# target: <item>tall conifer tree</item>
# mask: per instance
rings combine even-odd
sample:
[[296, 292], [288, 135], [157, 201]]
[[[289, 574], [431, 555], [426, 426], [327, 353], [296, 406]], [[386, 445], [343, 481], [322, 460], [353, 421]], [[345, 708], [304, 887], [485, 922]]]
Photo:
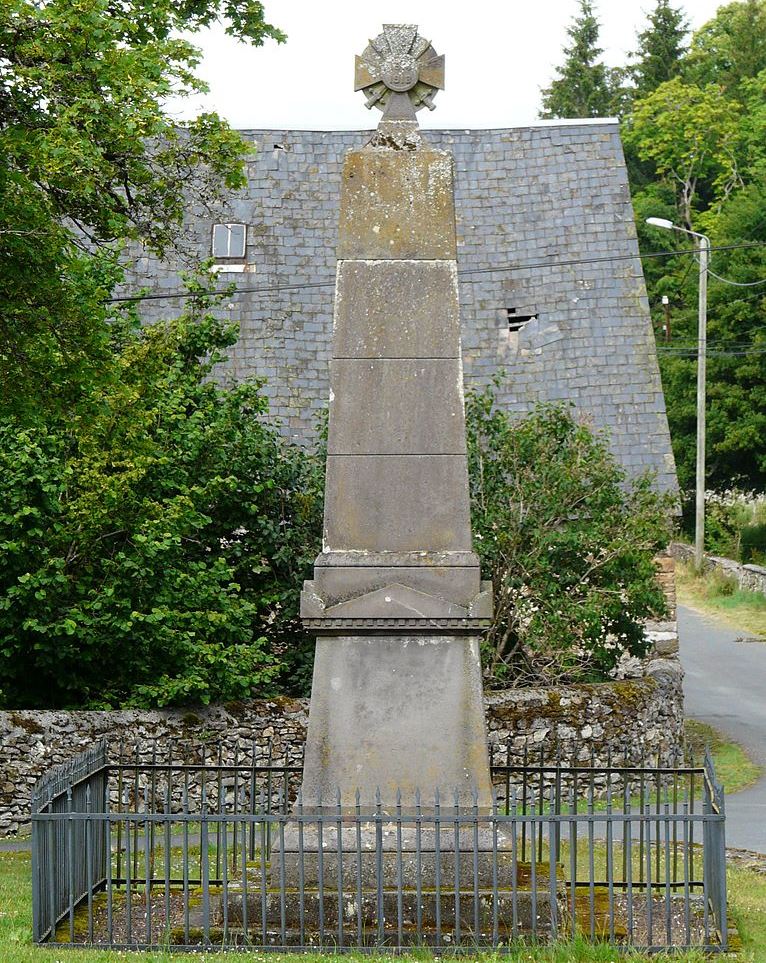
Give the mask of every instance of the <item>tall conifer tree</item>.
[[661, 84], [678, 75], [681, 69], [681, 62], [687, 46], [685, 39], [688, 33], [689, 25], [683, 10], [672, 6], [669, 0], [658, 0], [654, 9], [649, 15], [647, 27], [638, 34], [638, 48], [632, 56], [635, 62], [629, 72], [635, 84], [636, 96], [640, 97], [652, 92]]
[[612, 94], [609, 71], [601, 60], [602, 49], [598, 46], [600, 26], [591, 0], [579, 0], [580, 14], [574, 19], [567, 32], [572, 44], [564, 48], [565, 63], [556, 69], [558, 76], [543, 92], [543, 110], [540, 115], [544, 118], [571, 118], [604, 116], [610, 113]]

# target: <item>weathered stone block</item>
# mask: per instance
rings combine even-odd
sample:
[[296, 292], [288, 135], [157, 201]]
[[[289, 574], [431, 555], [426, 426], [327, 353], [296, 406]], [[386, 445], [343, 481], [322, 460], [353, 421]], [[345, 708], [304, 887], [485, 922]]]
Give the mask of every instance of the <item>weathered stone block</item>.
[[325, 550], [349, 550], [377, 552], [471, 551], [470, 517], [466, 460], [462, 455], [328, 455], [325, 506]]
[[463, 454], [466, 450], [462, 376], [462, 368], [459, 358], [450, 359], [404, 360], [396, 359], [374, 360], [336, 360], [331, 363], [331, 381], [333, 392], [331, 399], [328, 450], [330, 454]]
[[460, 330], [456, 263], [452, 261], [371, 261], [347, 260], [338, 263], [334, 325], [333, 356], [339, 358], [457, 358], [460, 354]]
[[346, 154], [342, 176], [338, 258], [389, 259], [393, 258], [432, 259], [456, 259], [456, 245], [452, 157], [446, 152], [432, 150], [400, 151], [369, 147]]
[[480, 591], [480, 572], [478, 561], [472, 566], [429, 564], [428, 557], [421, 557], [419, 565], [396, 565], [396, 558], [392, 558], [389, 565], [362, 565], [334, 566], [324, 565], [321, 555], [315, 566], [314, 581], [315, 589], [328, 606], [368, 593], [395, 581], [400, 581], [418, 590], [467, 607], [471, 604]]
[[491, 789], [482, 706], [481, 669], [477, 637], [368, 635], [317, 639], [311, 706], [304, 767], [303, 800], [305, 809], [334, 805], [338, 787], [347, 806], [352, 806], [357, 788], [365, 807], [374, 806], [377, 789], [389, 806], [401, 789], [403, 806], [414, 807], [417, 788], [431, 799], [437, 786], [445, 799], [452, 800], [456, 790], [461, 806], [472, 806], [472, 790], [476, 789], [480, 806], [486, 810], [491, 806]]

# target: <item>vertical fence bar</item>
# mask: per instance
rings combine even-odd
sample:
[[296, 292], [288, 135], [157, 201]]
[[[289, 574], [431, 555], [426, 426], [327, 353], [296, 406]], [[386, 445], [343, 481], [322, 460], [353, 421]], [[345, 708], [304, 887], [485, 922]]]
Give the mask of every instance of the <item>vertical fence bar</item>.
[[[57, 874], [60, 869], [56, 866], [55, 851], [55, 826], [52, 819], [43, 824], [46, 826], [47, 850], [48, 906], [48, 911], [46, 923], [50, 931], [50, 942], [56, 942], [57, 894]], [[52, 814], [52, 807], [48, 804], [47, 809], [48, 815]]]
[[[279, 863], [280, 920], [280, 935], [283, 947], [286, 943], [286, 879], [285, 856], [285, 819], [282, 809], [282, 793], [281, 788], [278, 792], [278, 817]], [[271, 847], [271, 855], [273, 863], [273, 847]], [[343, 889], [339, 880], [339, 892]], [[340, 853], [340, 837], [338, 844]], [[342, 851], [340, 856], [342, 860]]]
[[[518, 893], [519, 889], [519, 867], [517, 833], [517, 791], [515, 785], [511, 791], [510, 803], [511, 827], [511, 854], [512, 886], [511, 892], [512, 914], [512, 939], [517, 939], [519, 931]], [[523, 841], [524, 825], [522, 820], [522, 862], [523, 860]], [[522, 783], [522, 794], [524, 789]]]
[[298, 887], [299, 891], [298, 895], [299, 905], [299, 929], [300, 945], [304, 946], [306, 942], [305, 937], [305, 872], [304, 849], [304, 813], [302, 789], [298, 793], [297, 805], [298, 825]]
[[144, 790], [144, 872], [144, 887], [146, 911], [145, 930], [145, 944], [152, 945], [152, 919], [151, 915], [152, 903], [152, 882], [151, 878], [152, 866], [150, 852], [152, 840], [152, 833], [149, 817], [149, 789], [145, 785]]
[[337, 899], [338, 929], [338, 948], [344, 948], [344, 932], [343, 869], [343, 822], [342, 799], [340, 785], [336, 790], [336, 815], [337, 821], [336, 825], [337, 839]]
[[477, 947], [480, 941], [480, 914], [479, 891], [479, 822], [478, 793], [475, 785], [472, 790], [473, 854], [473, 924], [474, 940]]
[[[219, 815], [223, 821], [218, 825], [223, 828], [220, 836], [221, 848], [219, 865], [218, 854], [217, 850], [217, 868], [220, 864], [222, 891], [222, 942], [225, 947], [229, 940], [229, 881], [228, 874], [229, 870], [228, 863], [228, 814], [226, 810], [226, 800], [219, 792]], [[236, 822], [233, 826], [234, 835], [236, 838]]]
[[85, 824], [85, 850], [87, 873], [86, 883], [87, 891], [88, 935], [88, 941], [93, 944], [94, 932], [94, 908], [93, 899], [95, 882], [93, 868], [94, 864], [93, 819], [92, 797], [90, 783], [87, 783], [86, 790], [85, 806], [87, 817]]
[[653, 904], [652, 881], [652, 857], [651, 853], [652, 837], [652, 822], [651, 805], [647, 803], [645, 809], [645, 845], [646, 879], [646, 912], [647, 934], [647, 943], [650, 948], [653, 944]]
[[[119, 756], [117, 786], [117, 806], [118, 812], [122, 811], [124, 799], [124, 788], [123, 781], [124, 777], [123, 768], [123, 762], [124, 744], [121, 738], [119, 745]], [[122, 876], [122, 868], [121, 864], [122, 856], [122, 820], [118, 818], [117, 825], [116, 854], [116, 876], [119, 880]]]
[[203, 946], [207, 949], [210, 945], [210, 883], [209, 820], [207, 788], [203, 780], [201, 798], [200, 849], [202, 904], [202, 918]]
[[[578, 827], [577, 812], [577, 800], [575, 789], [571, 788], [569, 802], [569, 857], [570, 897], [569, 901], [571, 921], [571, 935], [573, 939], [577, 936], [577, 904], [576, 900], [577, 866]], [[573, 779], [573, 787], [575, 783]]]
[[[492, 818], [491, 822], [492, 844], [492, 947], [497, 949], [499, 942], [499, 904], [498, 867], [498, 812], [496, 791], [492, 790]], [[518, 885], [515, 878], [510, 881], [514, 891]], [[509, 799], [506, 795], [506, 807]]]
[[673, 947], [672, 913], [671, 890], [671, 840], [670, 811], [666, 788], [666, 799], [664, 805], [664, 865], [665, 885], [664, 889], [665, 903], [665, 915], [666, 943], [668, 947]]
[[551, 920], [551, 939], [555, 941], [558, 937], [557, 900], [558, 887], [557, 882], [557, 831], [558, 823], [556, 819], [558, 808], [556, 804], [557, 787], [555, 784], [551, 789], [548, 816], [549, 858], [549, 893]]
[[[531, 926], [533, 939], [537, 937], [537, 927], [538, 909], [537, 900], [538, 896], [537, 891], [537, 860], [536, 845], [535, 841], [537, 836], [536, 815], [537, 808], [535, 800], [533, 796], [529, 809], [530, 822], [529, 823], [531, 850], [530, 877], [531, 899]], [[526, 821], [526, 815], [522, 818]]]
[[[524, 746], [523, 759], [522, 790], [521, 807], [521, 815], [526, 817], [527, 809], [527, 791], [528, 769], [528, 751], [526, 742]], [[521, 819], [521, 861], [526, 862], [526, 836], [527, 830], [525, 821]]]
[[188, 770], [184, 769], [184, 782], [182, 802], [182, 875], [183, 897], [183, 923], [184, 941], [188, 945], [190, 924], [189, 917], [190, 880], [189, 865], [189, 789]]
[[397, 788], [396, 801], [396, 873], [397, 889], [396, 893], [397, 905], [397, 945], [400, 949], [403, 945], [403, 886], [404, 882], [403, 875], [402, 832], [402, 801], [401, 790]]
[[324, 888], [325, 884], [324, 863], [324, 841], [322, 815], [324, 811], [321, 790], [318, 799], [317, 832], [317, 853], [318, 875], [318, 894], [319, 928], [320, 948], [325, 946], [325, 921]]
[[436, 925], [435, 946], [441, 947], [442, 941], [441, 898], [441, 812], [439, 786], [434, 790], [434, 812], [433, 816], [434, 832], [435, 878], [435, 921]]
[[589, 776], [588, 795], [587, 799], [588, 831], [587, 835], [588, 845], [588, 888], [589, 924], [590, 939], [594, 941], [596, 936], [595, 915], [595, 862], [594, 813], [595, 809], [594, 800], [594, 787], [593, 768], [591, 767]]
[[[249, 923], [248, 890], [247, 861], [248, 847], [247, 842], [248, 828], [244, 798], [240, 798], [239, 818], [240, 848], [239, 856], [241, 863], [240, 868], [241, 878], [241, 918], [244, 942], [249, 943]], [[245, 789], [243, 785], [239, 791], [244, 795]], [[237, 834], [237, 828], [235, 819], [235, 838]]]
[[685, 817], [682, 824], [682, 854], [684, 887], [683, 885], [685, 942], [687, 946], [691, 945], [691, 917], [690, 894], [690, 878], [689, 843], [688, 802], [685, 800], [682, 806], [683, 813]]
[[[267, 824], [267, 808], [270, 809], [270, 800], [264, 798], [262, 789], [259, 795], [257, 811], [260, 816], [260, 852], [259, 856], [260, 866], [260, 884], [261, 922], [261, 945], [266, 946], [268, 942], [267, 922], [268, 916], [267, 867], [268, 838], [270, 834], [270, 828]], [[251, 859], [254, 859], [253, 841], [255, 832], [251, 830]], [[253, 806], [253, 814], [255, 814], [255, 807]], [[255, 826], [254, 820], [250, 825]]]
[[376, 860], [375, 869], [376, 889], [378, 945], [383, 945], [385, 921], [384, 916], [384, 884], [382, 807], [380, 789], [376, 786], [375, 799], [375, 852]]
[[[249, 796], [250, 803], [249, 810], [250, 815], [255, 815], [256, 809], [256, 760], [257, 746], [254, 738], [251, 747], [250, 781]], [[254, 861], [256, 845], [255, 841], [256, 827], [254, 819], [249, 825], [249, 856], [251, 861]], [[263, 846], [265, 840], [261, 831], [261, 841]]]
[[[716, 863], [719, 886], [717, 905], [718, 918], [721, 946], [722, 951], [728, 952], [727, 891], [726, 864], [725, 821], [725, 799], [723, 789], [719, 784], [716, 788], [717, 804], [717, 817], [715, 821], [714, 848], [713, 858]], [[713, 774], [711, 762], [711, 774]]]
[[[106, 894], [107, 916], [107, 942], [111, 944], [113, 940], [113, 881], [112, 858], [112, 822], [111, 807], [107, 803], [107, 817], [105, 821], [107, 842], [106, 857]], [[107, 779], [107, 786], [106, 796], [109, 800], [109, 795], [108, 780]]]
[[65, 857], [67, 868], [67, 896], [68, 910], [69, 942], [74, 944], [75, 940], [74, 911], [75, 889], [75, 860], [74, 821], [72, 817], [73, 809], [73, 799], [71, 786], [68, 786], [66, 792], [66, 802], [67, 812]]
[[126, 943], [130, 944], [132, 941], [132, 892], [131, 869], [131, 839], [130, 812], [126, 810], [125, 815], [125, 889], [126, 911]]
[[357, 946], [361, 949], [363, 945], [363, 900], [362, 896], [363, 876], [361, 796], [359, 788], [357, 788], [355, 794], [356, 836], [356, 880], [357, 890], [356, 894], [357, 910]]
[[[133, 785], [132, 794], [134, 810], [137, 815], [139, 809], [140, 783], [140, 775], [139, 764], [140, 760], [139, 747], [139, 743], [136, 742], [134, 748]], [[132, 874], [134, 879], [138, 879], [139, 875], [138, 867], [139, 849], [138, 841], [139, 833], [139, 828], [138, 819], [133, 819], [132, 824], [133, 839], [132, 842], [133, 864]]]
[[623, 834], [623, 848], [627, 855], [624, 863], [627, 901], [627, 932], [629, 945], [634, 943], [634, 905], [633, 882], [633, 827], [631, 818], [632, 812], [631, 799], [628, 791], [624, 807], [625, 816]]
[[418, 786], [415, 793], [415, 867], [416, 877], [415, 881], [416, 889], [416, 938], [418, 947], [422, 945], [422, 924], [423, 918], [422, 895], [422, 817], [421, 794]]
[[460, 831], [461, 827], [460, 818], [460, 811], [458, 790], [456, 788], [453, 799], [453, 822], [454, 882], [454, 926], [453, 945], [457, 948], [461, 943], [461, 920], [460, 867]]

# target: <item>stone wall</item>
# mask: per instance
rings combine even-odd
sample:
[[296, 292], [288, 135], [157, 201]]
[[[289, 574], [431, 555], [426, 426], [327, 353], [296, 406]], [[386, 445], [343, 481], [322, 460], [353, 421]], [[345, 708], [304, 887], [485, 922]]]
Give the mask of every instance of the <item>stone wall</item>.
[[[36, 779], [51, 766], [61, 763], [105, 735], [116, 759], [121, 738], [131, 747], [140, 742], [142, 757], [148, 761], [156, 749], [158, 759], [166, 760], [171, 749], [175, 761], [198, 761], [205, 748], [211, 761], [221, 742], [225, 762], [232, 763], [235, 751], [248, 760], [254, 743], [259, 761], [265, 762], [270, 744], [274, 762], [300, 763], [308, 718], [308, 700], [281, 699], [232, 704], [191, 711], [0, 711], [0, 837], [28, 830], [30, 795]], [[495, 762], [523, 762], [525, 747], [538, 759], [541, 748], [545, 760], [577, 758], [585, 763], [606, 764], [607, 758], [636, 763], [643, 757], [669, 763], [682, 743], [683, 711], [680, 664], [674, 659], [654, 658], [647, 663], [644, 677], [584, 686], [510, 689], [485, 694], [487, 728]]]
[[[706, 571], [714, 571], [721, 575], [734, 579], [740, 589], [766, 594], [766, 568], [753, 564], [742, 564], [727, 558], [709, 555], [704, 555], [703, 566]], [[690, 563], [694, 560], [694, 547], [683, 543], [676, 542], [671, 544], [670, 549], [672, 556], [679, 560]]]

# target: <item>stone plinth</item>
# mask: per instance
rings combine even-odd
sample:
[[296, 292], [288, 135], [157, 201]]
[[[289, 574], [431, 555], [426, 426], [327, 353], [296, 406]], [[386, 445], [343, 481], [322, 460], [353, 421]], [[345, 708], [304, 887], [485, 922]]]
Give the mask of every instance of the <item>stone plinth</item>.
[[479, 652], [477, 637], [403, 634], [326, 637], [318, 639], [304, 769], [303, 792], [304, 807], [334, 810], [339, 787], [343, 807], [353, 810], [357, 788], [364, 811], [373, 810], [378, 789], [385, 804], [393, 804], [399, 789], [404, 811], [413, 811], [416, 789], [420, 789], [424, 808], [432, 808], [436, 788], [446, 808], [453, 805], [456, 789], [461, 806], [471, 807], [475, 789], [480, 807], [486, 811], [492, 803], [483, 709]]

